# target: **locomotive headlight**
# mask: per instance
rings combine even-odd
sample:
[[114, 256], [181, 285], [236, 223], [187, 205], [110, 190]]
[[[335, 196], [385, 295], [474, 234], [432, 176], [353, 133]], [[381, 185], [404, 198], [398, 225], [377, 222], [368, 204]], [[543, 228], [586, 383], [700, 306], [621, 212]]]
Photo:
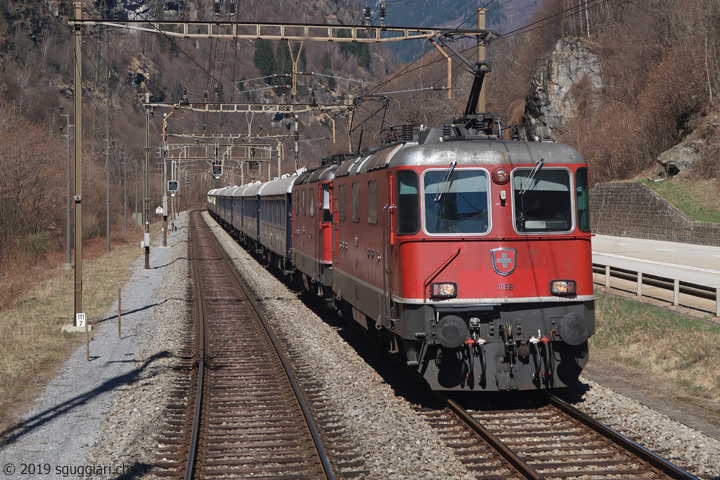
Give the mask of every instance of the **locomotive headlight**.
[[501, 167], [497, 167], [499, 168], [494, 169], [492, 173], [492, 177], [495, 183], [499, 184], [503, 184], [507, 183], [509, 179], [508, 171]]
[[455, 298], [457, 295], [457, 285], [454, 283], [434, 283], [431, 287], [431, 297], [436, 298]]
[[561, 296], [569, 296], [576, 295], [577, 289], [576, 282], [573, 280], [552, 280], [550, 286], [552, 295]]

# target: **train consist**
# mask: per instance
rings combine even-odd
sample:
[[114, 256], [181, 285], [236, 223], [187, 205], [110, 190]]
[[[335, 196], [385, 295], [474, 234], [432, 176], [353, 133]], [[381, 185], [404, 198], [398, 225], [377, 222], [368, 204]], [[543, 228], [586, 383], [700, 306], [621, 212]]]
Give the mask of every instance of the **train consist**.
[[287, 274], [295, 276], [310, 291], [321, 296], [376, 337], [379, 342], [423, 376], [433, 389], [463, 391], [505, 391], [560, 388], [575, 383], [588, 358], [588, 339], [595, 330], [592, 278], [588, 170], [579, 152], [566, 144], [504, 140], [482, 130], [456, 124], [439, 127], [408, 128], [386, 145], [360, 154], [334, 156], [317, 169], [263, 183], [211, 190], [207, 197], [209, 211], [233, 236]]

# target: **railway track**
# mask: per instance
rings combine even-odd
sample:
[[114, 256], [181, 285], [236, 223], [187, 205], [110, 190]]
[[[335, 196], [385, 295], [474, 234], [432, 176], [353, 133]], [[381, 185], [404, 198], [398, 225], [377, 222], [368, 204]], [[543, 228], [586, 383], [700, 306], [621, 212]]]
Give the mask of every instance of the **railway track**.
[[466, 467], [482, 480], [518, 479], [573, 479], [577, 478], [597, 480], [622, 479], [653, 479], [698, 480], [694, 476], [591, 418], [555, 396], [547, 396], [527, 404], [505, 409], [465, 409], [456, 401], [438, 395], [437, 399], [445, 408], [426, 408], [420, 412], [454, 450]]
[[[199, 429], [204, 435], [196, 442], [198, 449], [194, 470], [199, 478], [227, 477], [278, 478], [324, 478], [323, 463], [309, 446], [315, 441], [299, 433], [306, 427], [292, 426], [285, 417], [299, 417], [299, 406], [281, 406], [290, 395], [286, 389], [275, 386], [279, 370], [263, 373], [253, 370], [258, 364], [270, 364], [264, 355], [273, 348], [264, 340], [250, 340], [252, 333], [243, 329], [251, 323], [249, 311], [230, 311], [230, 306], [244, 307], [252, 302], [249, 298], [228, 290], [227, 267], [217, 267], [223, 254], [201, 247], [201, 251], [193, 255], [201, 264], [192, 269], [199, 274], [207, 267], [211, 288], [205, 295], [206, 317], [218, 320], [221, 342], [208, 341], [208, 382], [220, 388], [212, 394], [197, 395], [196, 380], [178, 381], [176, 398], [171, 401], [167, 428], [157, 476], [181, 478], [188, 459], [194, 459], [187, 438], [193, 422], [186, 405], [191, 398], [200, 397], [204, 399], [206, 414]], [[604, 480], [615, 479], [696, 479], [626, 439], [616, 438], [611, 430], [595, 425], [591, 428], [583, 424], [593, 423], [577, 412], [570, 415], [564, 412], [563, 402], [553, 399], [504, 408], [473, 405], [466, 410], [457, 402], [445, 399], [430, 401], [426, 392], [419, 395], [416, 388], [410, 388], [409, 400], [416, 404], [416, 409], [454, 451], [458, 459], [480, 480], [543, 478]], [[342, 421], [335, 416], [331, 402], [325, 405], [322, 385], [312, 386], [312, 378], [302, 378], [301, 383], [328, 421], [323, 427], [326, 436], [343, 438]], [[355, 477], [362, 473], [363, 465], [350, 446], [335, 450], [333, 458], [336, 472], [342, 471], [342, 455], [353, 474], [340, 473], [340, 477]], [[186, 362], [177, 369], [191, 377], [199, 372], [199, 360], [190, 347], [180, 354]], [[402, 389], [407, 378], [394, 369], [389, 376], [404, 378], [396, 383]], [[235, 366], [229, 359], [241, 360], [250, 356], [251, 364]], [[208, 228], [192, 226], [193, 234], [208, 233]], [[236, 397], [238, 378], [244, 386], [240, 397]], [[415, 402], [411, 398], [419, 396], [424, 400]], [[193, 239], [191, 243], [199, 247], [199, 240]]]
[[195, 349], [188, 347], [180, 354], [183, 359], [177, 387], [168, 409], [167, 427], [161, 436], [161, 448], [155, 475], [159, 477], [183, 478], [264, 478], [335, 479], [331, 465], [301, 393], [277, 342], [252, 297], [246, 293], [243, 284], [198, 212], [191, 212], [191, 252], [196, 305]]

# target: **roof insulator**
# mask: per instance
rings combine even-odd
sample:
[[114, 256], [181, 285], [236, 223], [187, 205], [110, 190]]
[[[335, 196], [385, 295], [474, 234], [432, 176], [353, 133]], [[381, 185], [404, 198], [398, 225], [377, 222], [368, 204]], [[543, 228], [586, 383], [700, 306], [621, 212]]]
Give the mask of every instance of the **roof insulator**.
[[413, 131], [413, 127], [412, 123], [406, 122], [402, 127], [402, 140], [406, 142], [408, 142], [412, 141], [414, 136]]
[[364, 15], [365, 19], [364, 23], [366, 27], [371, 25], [371, 10], [368, 2], [366, 5], [364, 9]]

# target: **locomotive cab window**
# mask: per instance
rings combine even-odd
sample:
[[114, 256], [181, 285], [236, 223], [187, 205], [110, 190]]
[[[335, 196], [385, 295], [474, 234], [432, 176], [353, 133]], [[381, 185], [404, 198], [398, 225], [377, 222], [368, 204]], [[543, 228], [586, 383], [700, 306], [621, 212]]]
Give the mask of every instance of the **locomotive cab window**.
[[579, 229], [584, 232], [590, 232], [591, 230], [590, 224], [589, 201], [588, 174], [588, 169], [583, 167], [576, 170], [576, 185], [577, 207], [577, 219]]
[[563, 233], [572, 230], [572, 203], [570, 172], [564, 169], [536, 168], [516, 169], [513, 173], [513, 192], [515, 223], [515, 228], [518, 233]]
[[397, 232], [399, 235], [408, 234], [412, 235], [418, 232], [420, 227], [419, 210], [418, 179], [417, 172], [410, 170], [402, 170], [397, 172]]
[[488, 206], [488, 174], [485, 170], [457, 169], [452, 165], [446, 169], [425, 171], [423, 175], [423, 211], [425, 231], [429, 234], [486, 234], [489, 229]]

